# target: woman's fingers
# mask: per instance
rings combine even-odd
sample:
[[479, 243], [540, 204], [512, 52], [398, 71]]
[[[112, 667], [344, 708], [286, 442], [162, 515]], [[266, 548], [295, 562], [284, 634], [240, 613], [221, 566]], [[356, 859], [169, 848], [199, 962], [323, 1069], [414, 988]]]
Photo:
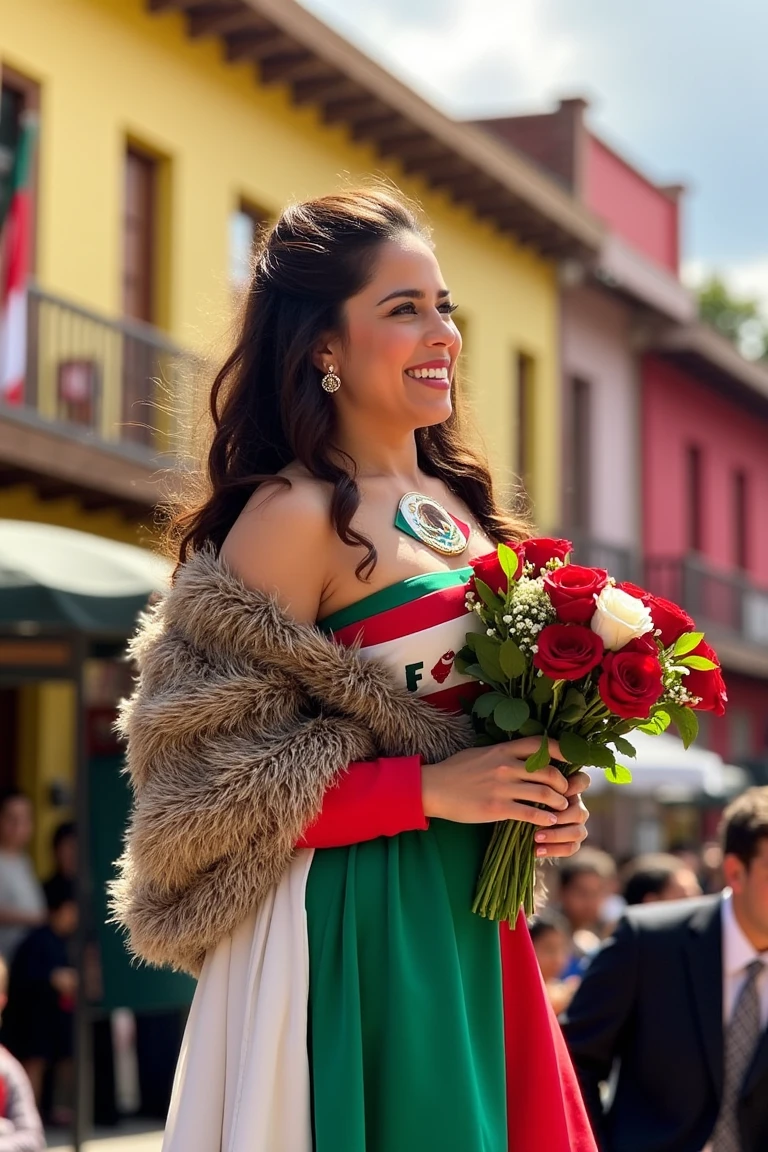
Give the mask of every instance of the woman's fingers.
[[497, 806], [494, 819], [515, 820], [533, 824], [545, 828], [552, 829], [556, 819], [555, 813], [545, 809], [535, 807], [524, 802], [513, 800]]
[[587, 836], [587, 830], [584, 823], [561, 825], [537, 832], [535, 836], [537, 857], [560, 857], [569, 856], [576, 852]]
[[580, 771], [567, 779], [568, 788], [565, 794], [568, 797], [580, 795], [590, 787], [592, 781], [588, 773]]
[[507, 793], [514, 800], [529, 804], [542, 804], [564, 815], [570, 806], [568, 799], [564, 795], [545, 784], [529, 780], [514, 781], [508, 786]]
[[557, 813], [557, 823], [562, 825], [577, 824], [585, 824], [589, 817], [589, 812], [580, 795], [577, 795], [568, 800], [566, 808]]

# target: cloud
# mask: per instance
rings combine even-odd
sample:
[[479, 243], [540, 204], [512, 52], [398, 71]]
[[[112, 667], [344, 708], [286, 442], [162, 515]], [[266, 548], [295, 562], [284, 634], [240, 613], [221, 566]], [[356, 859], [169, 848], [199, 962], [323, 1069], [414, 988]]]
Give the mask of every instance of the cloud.
[[627, 158], [659, 182], [685, 181], [692, 189], [685, 201], [685, 249], [692, 255], [726, 267], [758, 266], [768, 248], [768, 224], [763, 195], [768, 177], [768, 154], [763, 145], [766, 112], [765, 45], [768, 41], [768, 5], [762, 0], [731, 0], [729, 5], [697, 0], [649, 0], [635, 5], [604, 0], [392, 0], [302, 0], [311, 9], [450, 115], [467, 117], [552, 108], [561, 96], [585, 95], [592, 100], [589, 123]]

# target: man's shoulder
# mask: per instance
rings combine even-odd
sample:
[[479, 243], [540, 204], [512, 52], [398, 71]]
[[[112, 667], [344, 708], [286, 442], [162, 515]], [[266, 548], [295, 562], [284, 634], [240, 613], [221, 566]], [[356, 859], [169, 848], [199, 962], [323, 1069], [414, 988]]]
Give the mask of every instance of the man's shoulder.
[[631, 907], [626, 911], [624, 919], [632, 930], [641, 935], [649, 934], [674, 933], [693, 927], [706, 928], [720, 913], [721, 898], [718, 894], [691, 899], [672, 901], [664, 901]]

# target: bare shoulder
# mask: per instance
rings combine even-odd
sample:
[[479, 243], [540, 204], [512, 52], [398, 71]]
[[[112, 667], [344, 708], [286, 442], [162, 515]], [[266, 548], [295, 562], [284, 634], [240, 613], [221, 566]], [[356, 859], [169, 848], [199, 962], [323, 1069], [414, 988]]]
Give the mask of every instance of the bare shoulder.
[[297, 472], [286, 470], [284, 474], [290, 481], [290, 487], [279, 483], [262, 485], [251, 497], [230, 531], [222, 547], [221, 557], [249, 587], [277, 595], [281, 605], [298, 620], [313, 622], [317, 619], [331, 560], [333, 541], [333, 531], [330, 519], [330, 493], [328, 486]]

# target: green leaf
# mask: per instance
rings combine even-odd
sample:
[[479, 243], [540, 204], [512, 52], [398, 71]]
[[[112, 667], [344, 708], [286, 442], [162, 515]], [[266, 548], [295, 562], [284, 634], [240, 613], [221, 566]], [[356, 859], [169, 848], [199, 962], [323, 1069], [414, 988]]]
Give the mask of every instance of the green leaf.
[[498, 683], [504, 680], [504, 674], [500, 662], [500, 652], [501, 644], [498, 639], [486, 635], [478, 634], [476, 641], [476, 653], [481, 667], [486, 675], [492, 680]]
[[550, 762], [549, 744], [548, 737], [544, 735], [537, 751], [531, 755], [526, 760], [525, 764], [527, 772], [534, 772], [547, 766]]
[[666, 710], [667, 704], [664, 709], [659, 709], [653, 712], [649, 720], [645, 723], [638, 725], [638, 730], [649, 735], [658, 735], [664, 732], [669, 726], [671, 719], [669, 714]]
[[704, 632], [692, 632], [681, 635], [675, 643], [673, 649], [673, 653], [675, 657], [686, 655], [694, 650], [699, 644], [704, 636]]
[[570, 688], [566, 693], [562, 705], [557, 712], [557, 721], [569, 724], [574, 724], [582, 719], [587, 710], [587, 703], [585, 697], [581, 692], [574, 688]]
[[502, 643], [499, 655], [499, 659], [501, 667], [504, 673], [508, 678], [513, 679], [523, 675], [526, 669], [527, 662], [525, 657], [516, 643], [511, 639], [507, 639]]
[[500, 743], [508, 740], [508, 734], [497, 725], [492, 718], [488, 718], [485, 722], [485, 729], [488, 736], [492, 739], [493, 743]]
[[466, 666], [464, 670], [464, 674], [486, 682], [487, 678], [479, 663], [473, 663]]
[[501, 693], [495, 692], [487, 692], [478, 697], [474, 703], [472, 710], [473, 714], [484, 719], [488, 718], [493, 712], [496, 706], [505, 698]]
[[558, 740], [563, 756], [567, 762], [575, 766], [581, 766], [589, 763], [590, 746], [586, 740], [572, 731], [565, 731]]
[[607, 770], [615, 767], [615, 756], [611, 749], [602, 744], [594, 743], [588, 744], [588, 757], [583, 761], [584, 765], [599, 767]]
[[528, 718], [520, 727], [519, 731], [521, 736], [525, 737], [543, 734], [545, 730], [544, 725], [539, 721], [533, 718]]
[[513, 582], [519, 566], [518, 556], [513, 550], [503, 543], [498, 546], [497, 552], [500, 565], [507, 576], [510, 584]]
[[682, 659], [680, 663], [685, 666], [693, 669], [702, 671], [715, 669], [718, 666], [711, 660], [701, 656], [690, 655]]
[[486, 605], [494, 614], [503, 612], [504, 604], [501, 598], [484, 582], [476, 577], [475, 580], [475, 587], [482, 600]]
[[524, 700], [506, 697], [494, 707], [493, 718], [495, 723], [506, 732], [516, 732], [520, 727], [530, 717], [530, 710], [528, 705]]
[[470, 649], [473, 654], [476, 649], [475, 647], [478, 633], [476, 632], [471, 632], [466, 634], [465, 641], [465, 646]]
[[666, 705], [672, 721], [677, 728], [685, 748], [689, 748], [698, 735], [699, 727], [698, 718], [692, 709], [678, 705]]
[[633, 778], [631, 770], [627, 767], [620, 764], [615, 764], [614, 766], [606, 770], [606, 778], [615, 784], [620, 785], [630, 784]]
[[535, 704], [542, 705], [550, 702], [553, 696], [554, 686], [554, 682], [544, 675], [535, 677], [532, 693], [532, 699]]
[[611, 734], [610, 741], [620, 753], [631, 758], [636, 758], [637, 753], [635, 747], [627, 740], [622, 736]]

